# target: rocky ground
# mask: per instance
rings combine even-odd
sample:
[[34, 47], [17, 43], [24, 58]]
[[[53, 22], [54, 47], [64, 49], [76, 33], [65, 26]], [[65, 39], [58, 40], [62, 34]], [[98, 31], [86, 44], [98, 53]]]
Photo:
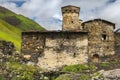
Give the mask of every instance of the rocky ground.
[[[107, 70], [109, 71], [101, 70], [99, 71], [100, 75], [102, 75], [104, 80], [120, 80], [120, 69], [115, 69], [111, 70]], [[100, 79], [98, 78], [98, 80], [102, 80]]]

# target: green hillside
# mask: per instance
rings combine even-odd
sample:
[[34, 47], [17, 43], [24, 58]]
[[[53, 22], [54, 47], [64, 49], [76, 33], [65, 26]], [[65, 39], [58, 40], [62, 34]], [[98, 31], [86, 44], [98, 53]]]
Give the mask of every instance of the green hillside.
[[37, 30], [46, 30], [40, 26], [40, 25], [28, 18], [18, 14], [16, 14], [13, 12], [5, 8], [1, 7], [0, 8], [0, 40], [4, 40], [13, 42], [15, 45], [18, 51], [19, 49], [20, 51], [21, 41], [21, 33], [22, 31]]

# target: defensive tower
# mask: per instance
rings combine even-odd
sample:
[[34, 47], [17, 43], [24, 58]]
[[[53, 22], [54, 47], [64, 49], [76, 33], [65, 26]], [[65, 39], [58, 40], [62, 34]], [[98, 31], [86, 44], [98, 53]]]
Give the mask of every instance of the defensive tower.
[[81, 20], [79, 18], [80, 7], [73, 6], [71, 5], [67, 5], [69, 6], [65, 6], [61, 8], [62, 12], [63, 19], [62, 28], [63, 31], [68, 31], [81, 30], [82, 29], [81, 26]]

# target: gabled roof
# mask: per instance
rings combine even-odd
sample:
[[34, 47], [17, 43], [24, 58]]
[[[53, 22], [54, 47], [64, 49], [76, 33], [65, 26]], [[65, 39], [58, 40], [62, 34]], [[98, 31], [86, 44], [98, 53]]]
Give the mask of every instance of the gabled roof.
[[113, 26], [115, 30], [115, 23], [113, 23], [109, 21], [102, 19], [98, 19], [100, 18], [96, 19], [95, 19], [83, 22], [82, 25], [83, 27], [85, 23], [87, 23], [95, 21], [100, 21], [113, 25]]

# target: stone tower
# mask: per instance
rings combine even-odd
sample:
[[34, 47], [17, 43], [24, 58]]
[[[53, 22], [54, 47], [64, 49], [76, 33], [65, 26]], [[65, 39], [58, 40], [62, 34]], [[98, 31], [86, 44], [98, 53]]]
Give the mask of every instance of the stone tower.
[[69, 6], [65, 6], [61, 8], [62, 12], [63, 19], [62, 28], [63, 31], [69, 31], [82, 30], [81, 24], [81, 20], [79, 18], [80, 7], [73, 6], [71, 5], [67, 5]]

